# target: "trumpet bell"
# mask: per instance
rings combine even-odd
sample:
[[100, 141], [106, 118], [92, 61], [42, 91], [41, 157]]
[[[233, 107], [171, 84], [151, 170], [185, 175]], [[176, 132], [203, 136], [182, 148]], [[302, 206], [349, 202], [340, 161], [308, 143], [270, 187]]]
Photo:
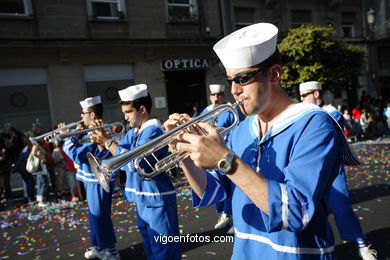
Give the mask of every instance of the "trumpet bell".
[[101, 161], [103, 159], [95, 158], [91, 153], [87, 153], [87, 157], [90, 167], [99, 183], [101, 184], [104, 190], [108, 193], [110, 192], [110, 181], [112, 177], [113, 179], [114, 172], [111, 172], [111, 174], [109, 174], [105, 171], [103, 167], [100, 167]]

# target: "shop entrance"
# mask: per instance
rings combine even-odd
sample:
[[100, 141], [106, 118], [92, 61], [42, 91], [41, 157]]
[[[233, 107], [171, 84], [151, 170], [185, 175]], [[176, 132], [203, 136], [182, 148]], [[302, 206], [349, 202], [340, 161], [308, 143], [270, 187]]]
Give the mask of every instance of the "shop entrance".
[[186, 113], [192, 116], [193, 114], [193, 106], [198, 104], [199, 112], [207, 105], [206, 93], [205, 88], [205, 70], [179, 70], [177, 71], [169, 71], [165, 72], [165, 76], [167, 89], [168, 101], [168, 106], [169, 114], [176, 113]]

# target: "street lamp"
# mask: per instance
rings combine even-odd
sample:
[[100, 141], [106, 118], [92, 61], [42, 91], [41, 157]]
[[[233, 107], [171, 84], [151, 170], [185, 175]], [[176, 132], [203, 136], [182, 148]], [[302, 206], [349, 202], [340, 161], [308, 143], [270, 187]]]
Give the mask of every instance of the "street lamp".
[[367, 22], [371, 31], [375, 30], [374, 29], [375, 18], [376, 12], [371, 8], [370, 8], [366, 15], [367, 15]]
[[383, 22], [380, 18], [379, 21], [379, 25], [375, 26], [376, 20], [376, 12], [374, 9], [370, 8], [367, 12], [366, 14], [367, 18], [367, 23], [369, 26], [369, 30], [373, 32], [374, 32], [385, 29], [386, 30], [390, 29], [390, 19], [384, 20]]

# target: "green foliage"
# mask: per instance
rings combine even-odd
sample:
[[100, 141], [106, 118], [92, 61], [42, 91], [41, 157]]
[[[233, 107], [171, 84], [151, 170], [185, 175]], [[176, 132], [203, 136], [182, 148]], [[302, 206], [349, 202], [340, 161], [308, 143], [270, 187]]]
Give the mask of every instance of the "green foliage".
[[343, 41], [334, 39], [334, 30], [330, 27], [322, 27], [311, 25], [302, 25], [301, 27], [290, 29], [284, 39], [277, 45], [282, 55], [283, 64], [282, 87], [289, 89], [298, 87], [301, 82], [314, 80], [322, 83], [324, 88], [333, 91], [338, 88], [349, 90], [358, 87], [358, 80], [363, 62], [365, 52], [362, 48]]

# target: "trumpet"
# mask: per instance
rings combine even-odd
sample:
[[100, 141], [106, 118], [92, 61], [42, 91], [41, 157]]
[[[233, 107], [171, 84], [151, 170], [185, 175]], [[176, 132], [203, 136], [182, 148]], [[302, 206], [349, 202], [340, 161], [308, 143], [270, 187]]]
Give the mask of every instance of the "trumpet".
[[30, 137], [29, 140], [30, 140], [32, 144], [36, 145], [39, 141], [43, 139], [47, 142], [53, 142], [56, 138], [60, 131], [67, 129], [72, 129], [84, 121], [82, 120], [79, 121], [70, 123], [62, 127], [51, 131], [46, 133], [39, 136], [34, 137]]
[[[115, 122], [115, 123], [108, 124], [104, 124], [100, 126], [96, 127], [79, 130], [72, 131], [67, 133], [57, 134], [55, 138], [58, 140], [63, 140], [70, 137], [76, 136], [83, 135], [95, 130], [104, 130], [108, 131], [112, 139], [116, 136], [120, 136], [124, 134], [125, 128], [123, 124], [119, 122]], [[89, 137], [88, 139], [84, 139], [80, 141], [81, 143], [89, 141]]]
[[[125, 165], [134, 159], [134, 166], [140, 176], [140, 178], [146, 181], [151, 180], [151, 178], [163, 172], [168, 171], [176, 166], [180, 162], [189, 156], [189, 154], [184, 152], [174, 152], [161, 159], [157, 159], [156, 152], [167, 147], [167, 146], [175, 141], [178, 134], [185, 132], [200, 135], [208, 135], [205, 131], [198, 126], [198, 122], [208, 122], [215, 118], [220, 114], [229, 111], [233, 112], [234, 122], [229, 127], [218, 127], [217, 129], [222, 138], [225, 136], [239, 123], [239, 118], [238, 113], [235, 109], [242, 104], [239, 100], [235, 104], [223, 104], [207, 112], [181, 124], [177, 127], [144, 144], [124, 153], [106, 159], [96, 158], [90, 153], [87, 154], [89, 164], [98, 181], [108, 193], [110, 190], [109, 183], [112, 178], [115, 178], [116, 172]], [[145, 162], [150, 167], [151, 171], [147, 172], [141, 168], [141, 162]]]

